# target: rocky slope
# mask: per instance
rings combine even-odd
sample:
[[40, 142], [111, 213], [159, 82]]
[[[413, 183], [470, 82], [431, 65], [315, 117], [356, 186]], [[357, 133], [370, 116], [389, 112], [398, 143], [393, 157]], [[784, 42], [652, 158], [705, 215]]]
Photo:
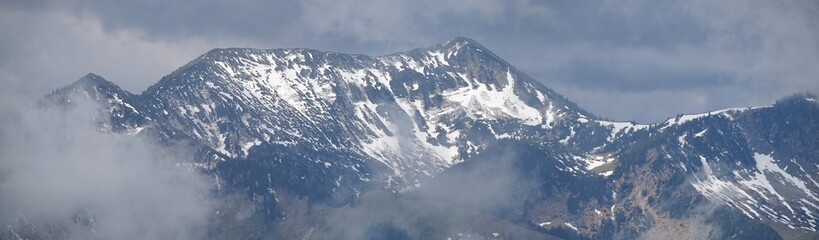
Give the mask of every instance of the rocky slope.
[[[246, 192], [246, 201], [255, 208], [260, 220], [246, 224], [264, 226], [250, 230], [264, 236], [282, 233], [275, 226], [294, 224], [301, 226], [281, 237], [313, 236], [316, 231], [336, 236], [327, 222], [310, 208], [342, 214], [358, 202], [409, 201], [413, 208], [441, 204], [484, 214], [491, 226], [517, 226], [526, 231], [512, 231], [516, 236], [555, 235], [567, 238], [778, 238], [782, 236], [817, 236], [819, 163], [819, 105], [813, 95], [795, 95], [770, 106], [723, 110], [700, 114], [680, 115], [658, 124], [645, 125], [602, 120], [521, 72], [472, 39], [458, 38], [435, 46], [377, 57], [301, 49], [214, 49], [168, 75], [139, 95], [133, 95], [92, 73], [46, 97], [51, 101], [69, 105], [73, 97], [86, 97], [103, 102], [108, 119], [100, 121], [103, 130], [121, 134], [145, 134], [163, 141], [189, 141], [199, 160], [189, 164], [213, 176], [222, 196]], [[407, 238], [423, 238], [415, 223], [389, 221], [387, 229], [407, 230]], [[393, 199], [361, 197], [385, 190]], [[444, 229], [437, 238], [457, 233]], [[475, 236], [493, 237], [490, 231]], [[426, 214], [427, 218], [440, 219], [436, 214]], [[305, 196], [311, 204], [299, 202]]]

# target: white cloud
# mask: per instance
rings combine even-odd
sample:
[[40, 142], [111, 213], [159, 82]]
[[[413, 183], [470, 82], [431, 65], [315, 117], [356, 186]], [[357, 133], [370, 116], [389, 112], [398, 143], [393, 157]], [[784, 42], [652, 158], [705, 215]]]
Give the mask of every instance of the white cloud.
[[127, 90], [139, 92], [165, 75], [213, 47], [216, 43], [196, 38], [189, 38], [172, 41], [151, 40], [138, 29], [118, 29], [114, 31], [104, 31], [98, 19], [59, 11], [41, 11], [37, 10], [23, 11], [0, 10], [0, 42], [5, 42], [0, 47], [4, 55], [0, 60], [0, 73], [25, 81], [24, 90], [36, 94], [42, 94], [69, 83], [91, 71], [117, 83]]
[[[0, 122], [0, 221], [5, 231], [24, 232], [27, 227], [34, 227], [37, 235], [65, 231], [69, 239], [97, 239], [195, 239], [203, 237], [205, 227], [213, 210], [209, 195], [214, 181], [193, 170], [177, 168], [175, 163], [191, 161], [182, 149], [175, 149], [173, 153], [141, 137], [100, 133], [91, 118], [101, 111], [91, 102], [75, 101], [74, 107], [67, 111], [59, 108], [40, 108], [25, 104], [15, 106], [10, 103], [3, 103]], [[80, 215], [92, 217], [77, 220]], [[87, 224], [88, 219], [93, 219], [93, 224]], [[49, 238], [63, 235], [41, 236]], [[27, 219], [21, 223], [17, 219]]]

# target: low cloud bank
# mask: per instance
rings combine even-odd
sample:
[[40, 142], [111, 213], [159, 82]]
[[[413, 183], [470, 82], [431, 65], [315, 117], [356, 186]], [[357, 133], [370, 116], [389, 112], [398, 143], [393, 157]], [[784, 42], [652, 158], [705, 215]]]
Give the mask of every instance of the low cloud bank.
[[36, 106], [36, 104], [13, 104], [5, 100], [0, 109], [0, 180], [0, 236], [7, 237], [86, 239], [198, 239], [205, 236], [208, 220], [214, 210], [209, 195], [214, 182], [195, 170], [180, 168], [178, 163], [191, 161], [183, 149], [163, 147], [143, 137], [106, 133], [99, 130], [99, 106], [90, 102], [75, 102], [70, 108]]

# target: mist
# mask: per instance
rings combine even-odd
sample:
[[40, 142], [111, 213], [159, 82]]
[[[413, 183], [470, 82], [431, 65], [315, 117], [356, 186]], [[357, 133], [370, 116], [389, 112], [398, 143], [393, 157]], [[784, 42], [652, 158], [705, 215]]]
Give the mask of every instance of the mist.
[[372, 191], [364, 193], [349, 205], [330, 211], [326, 217], [321, 234], [331, 239], [524, 239], [550, 239], [555, 237], [525, 224], [526, 220], [518, 217], [523, 212], [527, 202], [532, 201], [527, 195], [542, 190], [542, 185], [529, 179], [556, 175], [542, 165], [552, 160], [541, 156], [543, 150], [534, 146], [521, 146], [511, 142], [501, 141], [490, 146], [487, 150], [465, 162], [448, 169], [431, 179], [422, 182], [419, 188], [403, 193]]
[[0, 222], [4, 228], [0, 231], [2, 238], [65, 239], [200, 239], [204, 237], [204, 230], [213, 211], [213, 204], [209, 197], [213, 181], [194, 169], [181, 168], [179, 163], [192, 161], [184, 148], [164, 147], [145, 137], [109, 133], [98, 127], [103, 120], [101, 106], [83, 98], [75, 98], [68, 108], [35, 104], [38, 100], [20, 96], [13, 98], [4, 95], [5, 101], [0, 106], [0, 174]]

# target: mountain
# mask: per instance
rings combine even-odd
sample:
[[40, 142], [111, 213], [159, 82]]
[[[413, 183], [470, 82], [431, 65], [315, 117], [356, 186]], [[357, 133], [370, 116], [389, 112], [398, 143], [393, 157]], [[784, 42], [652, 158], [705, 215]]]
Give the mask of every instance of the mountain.
[[[709, 238], [770, 239], [818, 236], [819, 194], [817, 154], [819, 150], [819, 107], [813, 94], [793, 95], [770, 106], [721, 110], [700, 114], [680, 115], [657, 124], [609, 121], [595, 116], [520, 71], [472, 39], [460, 37], [438, 45], [377, 57], [303, 49], [213, 49], [158, 81], [137, 96], [92, 73], [46, 97], [47, 103], [71, 104], [72, 98], [83, 97], [103, 103], [106, 118], [99, 121], [103, 130], [118, 134], [142, 134], [164, 142], [188, 142], [199, 160], [188, 165], [214, 176], [220, 197], [241, 196], [243, 204], [224, 206], [208, 236], [215, 238], [359, 238], [372, 235], [415, 239], [471, 236], [481, 238]], [[254, 217], [239, 221], [232, 217], [245, 206], [253, 206]], [[354, 224], [340, 219], [365, 215]]]

